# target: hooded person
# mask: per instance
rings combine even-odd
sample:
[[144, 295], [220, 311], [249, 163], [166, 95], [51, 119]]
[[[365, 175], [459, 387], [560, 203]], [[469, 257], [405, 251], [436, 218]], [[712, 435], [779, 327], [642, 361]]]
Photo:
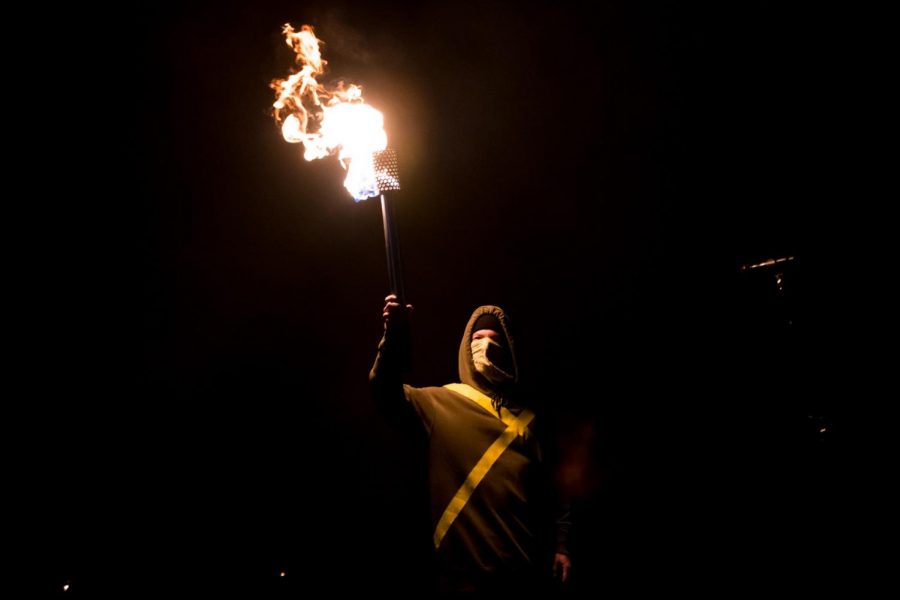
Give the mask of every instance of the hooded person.
[[415, 387], [402, 383], [402, 357], [408, 353], [408, 330], [405, 324], [406, 313], [389, 297], [385, 312], [385, 333], [369, 376], [376, 402], [387, 414], [414, 414], [426, 433], [428, 472], [434, 547], [437, 555], [439, 590], [445, 593], [485, 592], [518, 590], [534, 592], [539, 581], [562, 561], [563, 572], [568, 570], [567, 538], [569, 527], [568, 512], [547, 501], [554, 496], [535, 432], [535, 414], [517, 402], [519, 373], [514, 341], [505, 312], [497, 306], [481, 306], [474, 311], [465, 328], [459, 348], [459, 382], [437, 387]]
[[461, 342], [459, 354], [459, 372], [461, 381], [491, 398], [495, 411], [508, 404], [518, 381], [518, 372], [513, 342], [502, 309], [492, 306], [483, 306], [476, 310], [472, 317]]

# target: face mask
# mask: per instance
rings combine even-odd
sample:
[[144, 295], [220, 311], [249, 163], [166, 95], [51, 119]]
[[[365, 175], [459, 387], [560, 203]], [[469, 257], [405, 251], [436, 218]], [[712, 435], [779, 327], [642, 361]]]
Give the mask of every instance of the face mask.
[[512, 380], [513, 376], [497, 366], [488, 356], [489, 353], [496, 357], [498, 353], [507, 351], [502, 346], [488, 336], [472, 341], [471, 346], [474, 365], [476, 370], [480, 373], [490, 382], [496, 385], [502, 384]]

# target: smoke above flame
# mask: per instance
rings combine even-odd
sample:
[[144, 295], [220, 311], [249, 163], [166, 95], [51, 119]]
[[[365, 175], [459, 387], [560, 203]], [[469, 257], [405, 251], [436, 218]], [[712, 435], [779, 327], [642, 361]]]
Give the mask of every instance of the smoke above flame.
[[357, 202], [379, 194], [372, 158], [372, 153], [384, 150], [387, 145], [387, 137], [383, 127], [383, 114], [363, 102], [361, 87], [354, 85], [337, 84], [334, 89], [326, 89], [315, 77], [323, 75], [326, 61], [322, 59], [319, 40], [311, 26], [303, 25], [298, 32], [288, 23], [283, 26], [286, 43], [294, 52], [299, 70], [286, 78], [274, 80], [271, 86], [275, 91], [274, 115], [277, 122], [281, 124], [282, 134], [287, 142], [304, 144], [304, 159], [310, 161], [335, 154], [348, 172], [344, 185]]

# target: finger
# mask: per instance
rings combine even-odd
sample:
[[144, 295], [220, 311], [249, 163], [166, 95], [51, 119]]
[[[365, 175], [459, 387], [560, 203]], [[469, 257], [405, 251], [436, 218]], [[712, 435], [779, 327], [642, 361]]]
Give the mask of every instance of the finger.
[[564, 584], [566, 582], [568, 575], [570, 566], [567, 564], [563, 564], [562, 567], [562, 575], [561, 580]]
[[389, 295], [385, 297], [385, 302], [390, 302], [395, 301], [397, 300], [397, 296], [394, 294], [389, 294]]
[[384, 307], [383, 312], [383, 318], [389, 318], [395, 315], [402, 316], [402, 311], [398, 310], [401, 308], [400, 304], [394, 302], [390, 302]]

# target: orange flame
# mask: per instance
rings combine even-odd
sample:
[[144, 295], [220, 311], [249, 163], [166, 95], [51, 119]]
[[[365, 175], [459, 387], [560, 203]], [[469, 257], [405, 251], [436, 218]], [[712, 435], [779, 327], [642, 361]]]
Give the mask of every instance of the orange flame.
[[336, 154], [348, 173], [344, 184], [356, 201], [379, 195], [371, 154], [386, 149], [387, 139], [383, 126], [383, 114], [363, 102], [361, 87], [354, 85], [344, 86], [342, 82], [330, 91], [317, 82], [316, 77], [323, 74], [325, 63], [319, 49], [320, 40], [316, 37], [311, 26], [303, 25], [298, 33], [289, 23], [283, 26], [286, 43], [293, 49], [300, 70], [286, 78], [273, 81], [271, 87], [275, 90], [274, 115], [282, 127], [282, 135], [287, 142], [304, 144], [304, 158], [309, 161]]

